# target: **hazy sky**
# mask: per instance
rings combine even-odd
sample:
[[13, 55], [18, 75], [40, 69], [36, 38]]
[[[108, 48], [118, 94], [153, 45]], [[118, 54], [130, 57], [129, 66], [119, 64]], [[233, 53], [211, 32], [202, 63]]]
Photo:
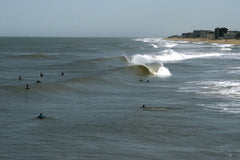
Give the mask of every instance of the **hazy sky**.
[[212, 30], [216, 27], [226, 27], [232, 30], [240, 30], [240, 23], [239, 12], [240, 0], [0, 0], [0, 36], [57, 36], [112, 37], [165, 37], [174, 34], [179, 34], [197, 29], [208, 29]]

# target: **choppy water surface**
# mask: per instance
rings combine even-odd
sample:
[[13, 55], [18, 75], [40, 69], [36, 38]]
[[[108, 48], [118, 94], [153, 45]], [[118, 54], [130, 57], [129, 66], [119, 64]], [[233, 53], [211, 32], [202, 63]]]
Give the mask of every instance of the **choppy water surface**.
[[[160, 38], [140, 38], [136, 39], [130, 38], [0, 38], [0, 143], [0, 159], [110, 159], [177, 159], [215, 159], [222, 160], [231, 159], [235, 160], [240, 158], [240, 129], [239, 125], [240, 115], [240, 62], [240, 46], [234, 45], [212, 44], [201, 42], [180, 42], [167, 41]], [[37, 118], [40, 112], [45, 114], [46, 118], [42, 120]], [[26, 83], [31, 89], [26, 90]], [[144, 103], [147, 108], [141, 108]], [[44, 77], [39, 77], [41, 72]], [[42, 83], [36, 83], [38, 79]]]

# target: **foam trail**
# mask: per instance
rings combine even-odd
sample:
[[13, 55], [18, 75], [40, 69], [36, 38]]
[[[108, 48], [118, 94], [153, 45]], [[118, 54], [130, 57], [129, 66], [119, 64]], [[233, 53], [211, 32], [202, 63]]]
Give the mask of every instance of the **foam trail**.
[[178, 45], [179, 44], [174, 41], [169, 41], [165, 40], [162, 38], [137, 38], [139, 39], [134, 39], [134, 41], [138, 41], [146, 43], [151, 43], [150, 46], [152, 46], [154, 48], [159, 48], [161, 45], [161, 47], [172, 48]]
[[150, 43], [158, 43], [164, 39], [162, 38], [139, 38], [137, 39], [133, 39], [134, 41], [138, 41], [148, 43], [152, 42]]
[[226, 48], [224, 47], [220, 50], [225, 51], [231, 51], [233, 49], [230, 48]]
[[177, 43], [166, 43], [165, 42], [164, 47], [171, 48], [172, 48], [178, 45]]
[[154, 48], [159, 48], [158, 45], [154, 44], [152, 44], [150, 45]]
[[209, 96], [209, 95], [213, 95], [218, 96], [222, 98], [224, 97], [225, 98], [238, 99], [238, 98], [240, 95], [240, 82], [238, 81], [206, 81], [202, 82], [196, 81], [194, 82], [187, 82], [188, 87], [187, 87], [183, 89], [182, 87], [182, 90], [189, 91], [193, 91], [199, 94], [203, 94]]
[[178, 61], [190, 59], [201, 58], [208, 57], [212, 57], [221, 56], [221, 54], [219, 53], [207, 53], [191, 54], [187, 54], [175, 52], [176, 51], [169, 49], [171, 50], [164, 50], [162, 55], [156, 55], [155, 58], [156, 60], [164, 62], [173, 61]]
[[160, 53], [163, 53], [159, 55], [152, 55], [142, 54], [144, 55], [139, 54], [133, 55], [130, 59], [130, 63], [135, 64], [141, 64], [154, 63], [171, 62], [176, 61], [180, 61], [190, 59], [199, 58], [210, 57], [214, 57], [221, 56], [221, 54], [219, 53], [201, 53], [193, 55], [193, 54], [190, 55], [176, 52], [170, 49], [171, 50], [166, 50]]
[[130, 63], [135, 64], [145, 64], [158, 62], [159, 61], [155, 60], [153, 55], [149, 55], [145, 54], [144, 55], [138, 54], [134, 55], [133, 55], [130, 60]]
[[228, 47], [232, 47], [234, 45], [232, 44], [223, 44], [213, 43], [214, 46], [219, 47], [225, 48]]

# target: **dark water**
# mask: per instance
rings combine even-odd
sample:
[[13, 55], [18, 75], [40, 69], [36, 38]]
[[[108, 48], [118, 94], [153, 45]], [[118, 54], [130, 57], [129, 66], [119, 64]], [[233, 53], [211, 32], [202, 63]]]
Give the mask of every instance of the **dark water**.
[[[240, 158], [240, 99], [240, 47], [235, 45], [229, 45], [186, 42], [173, 42], [155, 38], [134, 39], [128, 38], [0, 38], [0, 159], [100, 159], [104, 160], [149, 159], [193, 160], [201, 159], [235, 160]], [[41, 112], [47, 117], [42, 120], [36, 118]], [[31, 89], [26, 90], [26, 83]], [[144, 103], [147, 108], [140, 108]], [[35, 83], [38, 79], [42, 83]], [[41, 72], [44, 77], [39, 77]], [[21, 80], [17, 79], [21, 76]]]

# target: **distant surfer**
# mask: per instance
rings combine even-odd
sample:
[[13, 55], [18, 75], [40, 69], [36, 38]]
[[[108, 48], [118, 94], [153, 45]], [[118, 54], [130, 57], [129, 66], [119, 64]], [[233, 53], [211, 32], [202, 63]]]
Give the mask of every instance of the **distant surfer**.
[[28, 84], [26, 84], [26, 88], [27, 90], [30, 89]]
[[61, 73], [62, 77], [64, 74], [62, 71]]
[[43, 119], [47, 116], [44, 116], [41, 112], [40, 115], [38, 117], [39, 119]]
[[41, 83], [41, 81], [39, 80], [37, 80], [36, 83]]
[[19, 80], [22, 80], [21, 76], [19, 76]]
[[142, 82], [143, 81], [140, 77], [139, 81]]
[[150, 82], [150, 80], [145, 81], [148, 82]]
[[43, 77], [43, 75], [44, 74], [40, 73], [40, 77]]
[[144, 105], [142, 105], [142, 108], [146, 108], [146, 106]]

